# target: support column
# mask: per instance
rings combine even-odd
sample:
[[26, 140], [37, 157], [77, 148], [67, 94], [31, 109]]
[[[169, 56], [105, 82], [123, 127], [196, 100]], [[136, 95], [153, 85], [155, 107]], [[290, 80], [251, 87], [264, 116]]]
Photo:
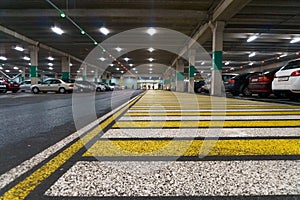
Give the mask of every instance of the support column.
[[225, 26], [225, 22], [221, 21], [217, 21], [212, 25], [213, 37], [213, 43], [212, 62], [213, 67], [212, 72], [211, 91], [211, 95], [216, 96], [223, 96], [224, 90], [222, 93], [222, 87], [224, 87], [224, 85], [222, 79], [222, 61], [223, 41], [223, 31]]
[[104, 71], [101, 78], [102, 79], [102, 83], [107, 83], [107, 73], [108, 72]]
[[107, 80], [108, 84], [111, 84], [112, 74], [111, 73], [107, 73]]
[[38, 82], [38, 75], [37, 71], [38, 67], [38, 47], [34, 46], [31, 46], [30, 49], [30, 63], [31, 61], [30, 72], [31, 82], [32, 86], [33, 84], [37, 84]]
[[98, 83], [98, 81], [99, 73], [98, 75], [99, 71], [97, 67], [95, 70], [94, 82], [97, 83]]
[[86, 81], [87, 77], [87, 64], [84, 63], [83, 65], [82, 74], [82, 80], [85, 81]]
[[61, 70], [62, 68], [62, 79], [70, 79], [70, 57], [62, 57], [62, 61], [61, 66], [62, 64], [61, 68], [62, 66]]
[[179, 92], [184, 92], [184, 64], [183, 59], [178, 59], [176, 63], [176, 91]]
[[26, 73], [26, 67], [22, 67], [21, 78], [22, 83], [25, 79]]
[[188, 93], [194, 93], [194, 81], [195, 65], [195, 58], [196, 50], [192, 49], [190, 50], [189, 51], [189, 80], [188, 89]]

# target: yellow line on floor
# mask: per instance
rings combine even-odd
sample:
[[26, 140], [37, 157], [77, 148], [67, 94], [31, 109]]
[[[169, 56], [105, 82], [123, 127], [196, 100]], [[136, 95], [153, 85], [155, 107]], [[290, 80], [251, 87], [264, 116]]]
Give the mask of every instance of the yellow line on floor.
[[82, 156], [196, 156], [200, 154], [202, 155], [215, 156], [234, 156], [267, 155], [300, 155], [300, 139], [258, 139], [254, 140], [108, 140], [98, 141]]
[[237, 121], [131, 121], [127, 122], [127, 121], [118, 122], [113, 125], [113, 128], [168, 128], [187, 128], [208, 127], [300, 127], [300, 120], [272, 120], [260, 121], [256, 120], [250, 121], [251, 120], [245, 121], [239, 121], [235, 120]]
[[220, 116], [239, 116], [258, 115], [300, 115], [300, 113], [299, 111], [291, 112], [280, 111], [268, 112], [269, 111], [263, 112], [256, 112], [258, 111], [252, 112], [160, 112], [162, 113], [157, 112], [153, 112], [149, 111], [150, 112], [129, 112], [124, 115], [127, 116]]
[[182, 106], [170, 107], [156, 106], [150, 107], [152, 106], [146, 107], [133, 107], [129, 110], [152, 110], [156, 109], [171, 110], [179, 109], [182, 110], [191, 110], [208, 109], [212, 109], [212, 110], [217, 108], [225, 110], [228, 109], [238, 109], [236, 110], [243, 109], [249, 109], [250, 112], [252, 108], [253, 109], [292, 109], [291, 107], [287, 106], [246, 106], [248, 105], [243, 106], [239, 106], [213, 105], [208, 105], [202, 106], [204, 105], [200, 105], [198, 106]]
[[107, 119], [98, 126], [93, 129], [87, 134], [79, 140], [45, 164], [16, 185], [3, 194], [0, 199], [7, 200], [14, 200], [25, 199], [40, 183], [46, 179], [53, 173], [62, 165], [90, 141], [105, 128], [118, 117], [127, 109], [139, 99], [139, 97], [121, 109], [113, 115]]

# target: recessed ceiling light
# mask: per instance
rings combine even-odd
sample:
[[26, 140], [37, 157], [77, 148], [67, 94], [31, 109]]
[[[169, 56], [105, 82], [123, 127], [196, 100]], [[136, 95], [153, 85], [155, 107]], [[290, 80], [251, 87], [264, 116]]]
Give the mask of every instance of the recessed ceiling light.
[[115, 48], [118, 52], [122, 51], [122, 48], [118, 47], [116, 48]]
[[247, 42], [251, 42], [258, 38], [258, 35], [254, 35], [250, 36], [247, 40]]
[[23, 59], [29, 61], [31, 59], [27, 56], [24, 56]]
[[6, 57], [2, 56], [0, 56], [0, 60], [6, 61], [8, 59]]
[[0, 66], [0, 70], [3, 70], [3, 68], [4, 67]]
[[285, 57], [289, 54], [286, 53], [282, 53], [284, 54], [280, 55], [280, 57]]
[[111, 32], [105, 27], [102, 27], [99, 29], [102, 34], [107, 35]]
[[152, 72], [153, 71], [149, 71], [150, 75]]
[[134, 64], [129, 64], [130, 67], [134, 66], [132, 65]]
[[135, 71], [135, 73], [138, 73], [138, 71]]
[[31, 63], [28, 63], [28, 65], [31, 65]]
[[96, 71], [92, 70], [91, 73], [94, 73]]
[[24, 51], [25, 49], [19, 46], [16, 46], [14, 49], [18, 51]]
[[148, 65], [151, 67], [154, 65], [152, 64]]
[[250, 62], [249, 65], [251, 66], [255, 63], [252, 62]]
[[130, 59], [128, 57], [125, 57], [124, 59], [127, 63]]
[[50, 56], [46, 59], [53, 61], [54, 59], [54, 58]]
[[103, 57], [100, 57], [99, 60], [103, 61], [107, 60]]
[[155, 49], [151, 47], [149, 48], [148, 49], [149, 52], [153, 52]]
[[110, 64], [110, 66], [114, 66], [114, 64]]
[[22, 71], [23, 70], [19, 70], [20, 74]]
[[83, 36], [85, 33], [85, 32], [86, 31], [82, 30], [80, 31]]
[[225, 61], [225, 65], [229, 65], [230, 63], [228, 60], [226, 63]]
[[132, 70], [136, 70], [136, 68], [132, 68]]
[[53, 63], [48, 63], [48, 66], [53, 66]]
[[10, 70], [5, 70], [5, 72], [10, 72]]
[[47, 69], [52, 70], [53, 70], [53, 67], [50, 67]]
[[149, 28], [147, 31], [148, 34], [152, 36], [153, 35], [156, 33], [156, 29], [152, 28]]
[[16, 66], [14, 67], [12, 68], [16, 70], [20, 69]]
[[155, 59], [152, 58], [147, 59], [151, 62]]
[[257, 54], [254, 52], [253, 52], [249, 54], [249, 57], [253, 57]]
[[290, 42], [291, 43], [296, 43], [300, 41], [300, 37], [295, 37], [297, 38], [293, 38]]
[[69, 66], [73, 66], [72, 62], [71, 64], [70, 62]]
[[79, 69], [77, 72], [78, 73], [80, 73]]
[[116, 70], [119, 70], [119, 68], [116, 68]]
[[153, 68], [149, 68], [150, 72], [152, 69]]
[[55, 33], [61, 35], [65, 32], [60, 28], [56, 26], [53, 27], [51, 27], [51, 30]]
[[121, 73], [124, 73], [124, 71], [121, 71]]
[[204, 65], [205, 64], [204, 60], [202, 63], [201, 61], [201, 65]]

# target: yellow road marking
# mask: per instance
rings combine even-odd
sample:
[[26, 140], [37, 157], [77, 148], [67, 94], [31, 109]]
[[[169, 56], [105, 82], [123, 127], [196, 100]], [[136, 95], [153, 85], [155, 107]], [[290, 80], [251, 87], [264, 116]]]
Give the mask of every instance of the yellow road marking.
[[235, 140], [101, 140], [94, 144], [83, 156], [194, 156], [205, 154], [209, 156], [234, 156], [267, 155], [300, 155], [300, 139], [266, 139], [244, 140], [240, 140]]
[[239, 116], [244, 115], [242, 116], [255, 115], [300, 115], [300, 112], [298, 111], [292, 112], [288, 111], [274, 111], [268, 112], [270, 111], [262, 112], [256, 112], [258, 111], [252, 112], [151, 112], [151, 110], [148, 112], [128, 112], [124, 115], [127, 116]]
[[163, 128], [161, 127], [170, 128], [180, 128], [187, 127], [185, 128], [192, 127], [190, 128], [205, 127], [294, 127], [299, 126], [300, 128], [300, 120], [284, 120], [282, 121], [278, 120], [256, 121], [258, 120], [248, 121], [241, 121], [235, 120], [237, 121], [127, 121], [129, 122], [125, 121], [116, 122], [113, 126], [113, 128], [147, 128], [145, 127], [152, 128]]
[[135, 111], [133, 110], [148, 110], [150, 111], [156, 109], [156, 108], [162, 110], [174, 110], [178, 109], [183, 110], [189, 110], [208, 109], [213, 109], [211, 110], [217, 109], [221, 109], [225, 111], [227, 110], [225, 109], [248, 109], [250, 112], [252, 108], [253, 109], [291, 109], [291, 107], [287, 106], [247, 106], [230, 106], [226, 105], [222, 106], [207, 105], [203, 106], [199, 105], [200, 106], [187, 106], [169, 107], [133, 107], [129, 110]]
[[73, 144], [41, 167], [35, 171], [23, 180], [3, 194], [0, 198], [4, 200], [25, 199], [40, 183], [46, 179], [53, 173], [62, 165], [90, 141], [106, 127], [125, 111], [127, 109], [139, 99], [139, 97], [121, 109], [102, 123], [92, 130], [78, 141]]

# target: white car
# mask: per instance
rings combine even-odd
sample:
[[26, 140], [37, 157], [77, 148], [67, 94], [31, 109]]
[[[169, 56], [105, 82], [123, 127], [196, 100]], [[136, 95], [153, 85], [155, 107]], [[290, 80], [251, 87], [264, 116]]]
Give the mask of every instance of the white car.
[[298, 99], [300, 96], [300, 58], [296, 60], [290, 61], [286, 64], [277, 72], [276, 73], [272, 82], [272, 89], [275, 95], [279, 96], [283, 94], [287, 96], [291, 99]]
[[34, 94], [38, 94], [40, 92], [46, 93], [49, 92], [56, 92], [61, 93], [72, 92], [74, 87], [74, 80], [65, 80], [57, 79], [51, 78], [53, 79], [48, 79], [43, 82], [39, 84], [32, 85], [30, 88], [31, 90]]
[[102, 83], [98, 83], [96, 86], [96, 90], [97, 92], [106, 91], [106, 86]]

